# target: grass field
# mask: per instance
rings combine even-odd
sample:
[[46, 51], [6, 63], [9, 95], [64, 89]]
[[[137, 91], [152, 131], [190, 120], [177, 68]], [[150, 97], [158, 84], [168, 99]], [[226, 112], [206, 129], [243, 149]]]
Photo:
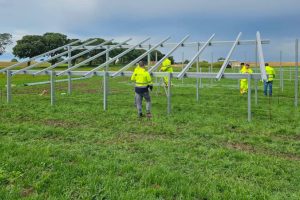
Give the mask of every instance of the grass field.
[[252, 109], [253, 119], [251, 123], [247, 123], [247, 96], [239, 96], [238, 80], [202, 80], [203, 88], [200, 89], [200, 102], [196, 101], [195, 79], [173, 80], [175, 85], [172, 89], [172, 115], [166, 116], [167, 101], [162, 88], [157, 93], [157, 86], [152, 93], [153, 116], [151, 120], [137, 118], [136, 110], [133, 105], [133, 87], [125, 77], [110, 79], [109, 83], [108, 110], [104, 112], [102, 106], [102, 77], [96, 77], [86, 80], [73, 82], [73, 95], [65, 95], [67, 83], [56, 84], [57, 104], [51, 108], [49, 94], [42, 96], [37, 95], [45, 89], [49, 89], [49, 85], [22, 87], [22, 83], [49, 80], [47, 76], [34, 77], [17, 75], [13, 79], [13, 102], [9, 105], [5, 103], [5, 75], [0, 75], [1, 98], [0, 105], [0, 199], [174, 199], [300, 199], [300, 123], [299, 110], [293, 106], [294, 82], [288, 79], [287, 73], [283, 93], [279, 87], [279, 81], [274, 81], [274, 95], [271, 99], [262, 95], [262, 83], [259, 83], [258, 106], [252, 101]]

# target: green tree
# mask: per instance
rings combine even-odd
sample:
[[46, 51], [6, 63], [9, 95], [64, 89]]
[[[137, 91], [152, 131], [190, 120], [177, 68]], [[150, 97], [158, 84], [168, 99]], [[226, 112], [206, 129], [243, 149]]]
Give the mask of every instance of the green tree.
[[7, 46], [12, 44], [12, 35], [8, 33], [3, 33], [1, 34], [0, 32], [0, 55], [2, 55], [4, 53]]
[[[106, 59], [106, 55], [103, 55], [99, 57], [94, 60], [90, 61], [88, 65], [90, 65], [91, 67], [91, 65], [104, 62]], [[103, 49], [95, 49], [91, 51], [86, 55], [83, 55], [86, 59], [100, 53], [101, 52], [105, 50]], [[100, 44], [104, 42], [105, 40], [101, 38], [89, 38], [88, 40], [94, 40], [96, 39], [96, 41], [89, 45], [95, 46]], [[112, 57], [111, 54], [110, 57]], [[112, 53], [111, 51], [110, 54]], [[111, 44], [110, 42], [109, 44]]]
[[[43, 38], [44, 48], [44, 52], [50, 51], [59, 47], [66, 45], [68, 42], [67, 36], [63, 34], [59, 33], [46, 33], [41, 37]], [[50, 57], [51, 56], [52, 57], [58, 54], [63, 52], [64, 50], [63, 48], [62, 50], [51, 53]], [[58, 59], [53, 59], [52, 61], [51, 59], [51, 64], [57, 63]]]
[[217, 62], [218, 60], [218, 62], [223, 61], [226, 59], [223, 57], [219, 57], [221, 58], [218, 58]]
[[[45, 52], [46, 50], [43, 38], [43, 36], [37, 35], [26, 35], [20, 40], [18, 40], [16, 45], [13, 49], [13, 53], [16, 57], [21, 58], [28, 58], [36, 56]], [[30, 62], [28, 62], [28, 65], [30, 65]]]

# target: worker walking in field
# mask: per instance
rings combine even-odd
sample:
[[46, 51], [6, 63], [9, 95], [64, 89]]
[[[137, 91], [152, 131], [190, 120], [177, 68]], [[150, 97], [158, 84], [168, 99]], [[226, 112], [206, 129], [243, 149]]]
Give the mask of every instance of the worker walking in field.
[[[171, 65], [171, 60], [167, 58], [162, 62], [162, 65], [160, 69], [161, 72], [167, 72], [172, 73], [173, 71], [173, 69]], [[169, 80], [167, 76], [162, 78], [164, 78], [164, 80], [165, 86], [168, 87], [168, 80]]]
[[[244, 94], [248, 92], [248, 80], [246, 79], [241, 79], [240, 82], [240, 94]], [[240, 73], [245, 74], [251, 74], [254, 72], [252, 71], [254, 70], [250, 69], [250, 65], [248, 64], [247, 64], [243, 66], [242, 67], [240, 71]]]
[[267, 80], [264, 80], [264, 95], [267, 96], [268, 90], [269, 88], [269, 96], [272, 96], [272, 87], [273, 81], [275, 77], [275, 71], [271, 66], [270, 67], [268, 63], [265, 63], [265, 68], [267, 76]]
[[134, 71], [131, 77], [131, 80], [135, 82], [135, 101], [138, 112], [138, 117], [143, 117], [142, 108], [142, 101], [144, 97], [146, 101], [146, 116], [149, 118], [151, 118], [151, 98], [149, 92], [149, 88], [152, 92], [153, 87], [152, 80], [150, 75], [148, 71], [146, 71], [145, 66], [143, 61], [140, 61], [138, 66]]

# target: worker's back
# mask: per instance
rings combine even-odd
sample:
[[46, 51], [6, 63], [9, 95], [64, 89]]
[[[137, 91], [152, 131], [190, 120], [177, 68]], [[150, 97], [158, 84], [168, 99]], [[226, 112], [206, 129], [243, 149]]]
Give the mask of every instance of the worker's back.
[[143, 68], [138, 66], [134, 71], [131, 78], [132, 81], [135, 81], [136, 86], [139, 87], [144, 87], [152, 83], [151, 77], [149, 73], [150, 72], [148, 72]]
[[268, 79], [268, 81], [273, 81], [275, 77], [275, 72], [274, 68], [270, 67], [271, 66], [266, 66], [265, 70], [266, 68], [266, 72]]

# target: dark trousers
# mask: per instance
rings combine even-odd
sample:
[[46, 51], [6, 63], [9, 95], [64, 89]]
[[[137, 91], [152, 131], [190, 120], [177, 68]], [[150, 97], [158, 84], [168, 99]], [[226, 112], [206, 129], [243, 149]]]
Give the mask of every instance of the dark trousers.
[[135, 101], [138, 112], [138, 114], [141, 114], [142, 112], [142, 101], [144, 97], [146, 101], [146, 112], [149, 113], [151, 112], [151, 100], [149, 92], [148, 91], [146, 92], [141, 92], [137, 93], [136, 91], [135, 96]]
[[272, 85], [273, 81], [264, 81], [264, 95], [267, 96], [268, 92], [269, 89], [269, 96], [272, 96]]

